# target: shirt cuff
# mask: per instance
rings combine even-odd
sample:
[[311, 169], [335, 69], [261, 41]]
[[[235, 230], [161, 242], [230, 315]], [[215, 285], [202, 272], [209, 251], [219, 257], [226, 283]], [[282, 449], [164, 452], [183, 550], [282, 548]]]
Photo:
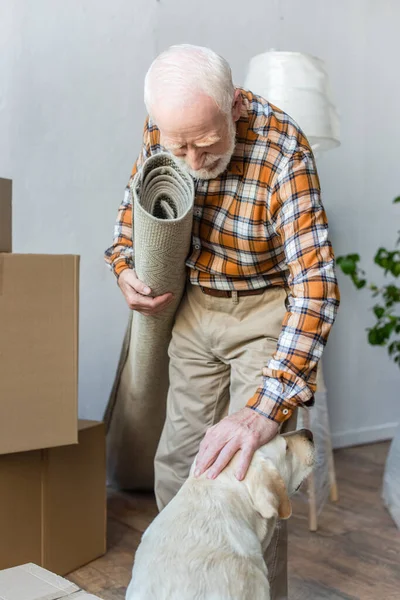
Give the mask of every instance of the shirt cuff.
[[250, 400], [248, 401], [247, 406], [268, 418], [278, 423], [282, 423], [290, 418], [294, 411], [299, 406], [312, 406], [314, 403], [314, 398], [315, 386], [313, 381], [314, 377], [311, 377], [311, 381], [307, 383], [299, 377], [286, 371], [276, 370], [266, 367], [263, 369], [264, 381], [263, 386], [259, 388]]
[[119, 259], [118, 261], [114, 262], [113, 267], [113, 271], [118, 280], [121, 273], [126, 269], [127, 269], [131, 268], [130, 264], [124, 259]]
[[248, 401], [247, 406], [266, 417], [278, 423], [282, 423], [291, 417], [297, 405], [295, 405], [275, 400], [267, 396], [265, 391], [263, 388], [259, 388], [250, 400]]

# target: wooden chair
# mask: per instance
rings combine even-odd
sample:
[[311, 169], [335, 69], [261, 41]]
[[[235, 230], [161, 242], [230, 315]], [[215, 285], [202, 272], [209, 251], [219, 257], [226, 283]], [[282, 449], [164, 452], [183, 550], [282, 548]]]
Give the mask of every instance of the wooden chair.
[[[325, 446], [325, 473], [327, 470], [327, 476], [329, 488], [329, 497], [332, 502], [338, 502], [338, 488], [336, 478], [328, 411], [327, 400], [327, 392], [323, 376], [322, 365], [321, 362], [318, 368], [317, 382], [316, 403], [319, 403], [318, 409], [302, 410], [301, 418], [303, 426], [309, 429], [314, 430], [324, 431], [324, 438], [323, 443]], [[317, 476], [316, 471], [313, 471], [308, 480], [307, 485], [308, 507], [308, 519], [310, 531], [317, 531], [318, 527]], [[311, 413], [312, 410], [316, 412]]]

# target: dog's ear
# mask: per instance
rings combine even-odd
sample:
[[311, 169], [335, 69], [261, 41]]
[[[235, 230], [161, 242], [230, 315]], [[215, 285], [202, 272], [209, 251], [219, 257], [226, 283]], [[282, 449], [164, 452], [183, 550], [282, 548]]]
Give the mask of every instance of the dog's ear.
[[292, 508], [290, 499], [288, 495], [287, 489], [283, 479], [277, 470], [272, 466], [270, 471], [271, 475], [271, 487], [276, 496], [278, 500], [278, 514], [279, 518], [284, 519], [289, 519], [292, 513]]
[[292, 513], [292, 509], [291, 504], [284, 481], [278, 471], [270, 460], [262, 458], [259, 463], [251, 467], [245, 480], [255, 507], [257, 511], [266, 519], [279, 516], [282, 519], [288, 519]]

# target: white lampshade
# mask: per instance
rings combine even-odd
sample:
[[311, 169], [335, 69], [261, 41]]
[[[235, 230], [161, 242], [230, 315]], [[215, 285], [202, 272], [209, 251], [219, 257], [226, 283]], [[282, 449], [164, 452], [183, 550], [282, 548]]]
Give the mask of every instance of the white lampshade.
[[340, 145], [339, 132], [339, 118], [335, 107], [332, 101], [328, 78], [323, 61], [315, 57], [296, 52], [288, 52], [270, 51], [251, 58], [245, 83], [245, 88], [265, 98], [271, 103], [286, 112], [299, 124], [308, 139], [313, 150], [317, 152], [331, 149]]

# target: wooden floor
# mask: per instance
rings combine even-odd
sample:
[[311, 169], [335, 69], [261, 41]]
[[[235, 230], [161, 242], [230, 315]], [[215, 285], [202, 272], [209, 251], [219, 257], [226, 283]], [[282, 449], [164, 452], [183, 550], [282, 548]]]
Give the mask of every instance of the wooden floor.
[[[384, 443], [337, 451], [335, 457], [340, 497], [338, 505], [327, 504], [322, 513], [318, 533], [309, 533], [305, 517], [307, 506], [300, 500], [293, 502], [294, 514], [289, 523], [290, 534], [289, 551], [289, 600], [400, 600], [400, 535], [381, 502], [381, 487], [383, 467], [389, 444]], [[154, 500], [151, 496], [122, 494], [111, 490], [109, 494], [109, 550], [106, 556], [71, 574], [70, 579], [82, 587], [106, 600], [123, 600], [126, 587], [129, 581], [134, 554], [142, 533], [157, 513]]]

